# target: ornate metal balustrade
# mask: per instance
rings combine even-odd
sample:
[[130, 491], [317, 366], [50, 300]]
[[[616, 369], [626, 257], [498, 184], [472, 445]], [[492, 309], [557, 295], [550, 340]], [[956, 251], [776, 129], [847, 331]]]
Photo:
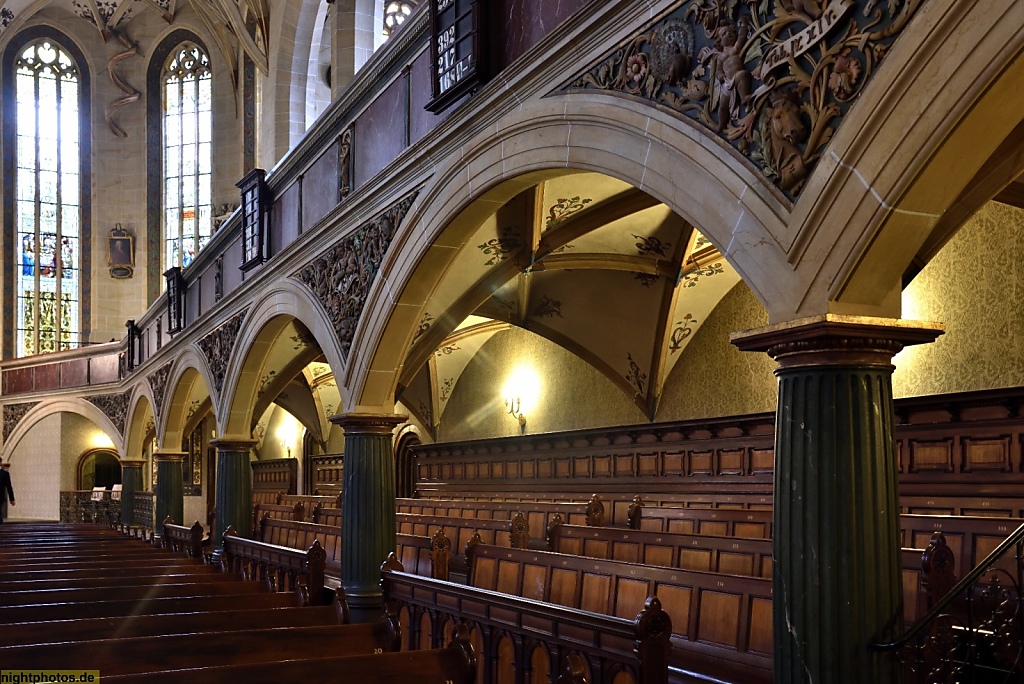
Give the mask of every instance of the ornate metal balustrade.
[[65, 523], [96, 522], [108, 525], [115, 525], [120, 523], [120, 501], [111, 499], [110, 492], [106, 492], [101, 499], [93, 499], [95, 492], [91, 490], [60, 491], [60, 522]]
[[[902, 665], [905, 683], [937, 684], [1005, 684], [1024, 681], [1024, 601], [1021, 590], [1024, 585], [1024, 525], [1021, 525], [982, 562], [939, 599], [925, 615], [896, 640], [872, 644], [871, 648], [895, 652]], [[952, 558], [952, 551], [943, 545], [935, 554], [925, 556], [924, 563], [945, 564]]]

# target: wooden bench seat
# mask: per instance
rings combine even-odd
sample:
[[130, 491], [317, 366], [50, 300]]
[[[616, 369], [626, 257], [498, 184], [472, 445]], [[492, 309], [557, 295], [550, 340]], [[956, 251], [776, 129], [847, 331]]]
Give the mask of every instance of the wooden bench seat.
[[180, 612], [194, 612], [200, 610], [230, 610], [254, 608], [294, 607], [304, 605], [301, 596], [291, 593], [251, 593], [217, 596], [147, 597], [141, 600], [133, 599], [117, 599], [83, 602], [72, 602], [22, 605], [18, 606], [0, 605], [0, 625], [21, 622], [128, 616]]
[[342, 513], [341, 508], [323, 506], [314, 509], [312, 521], [319, 524], [323, 524], [335, 527], [340, 527], [342, 520]]
[[240, 625], [259, 625], [263, 627], [288, 627], [342, 624], [343, 616], [339, 606], [335, 604], [322, 606], [264, 608], [143, 615], [26, 622], [3, 625], [0, 631], [0, 645], [5, 646], [105, 639], [223, 631], [236, 628]]
[[0, 606], [8, 607], [54, 603], [66, 603], [89, 602], [112, 600], [142, 600], [169, 597], [210, 596], [218, 596], [240, 594], [254, 594], [264, 590], [260, 583], [237, 581], [241, 578], [230, 576], [219, 582], [162, 584], [134, 584], [126, 586], [91, 588], [78, 588], [13, 591], [0, 590]]
[[289, 505], [293, 506], [297, 503], [303, 503], [305, 513], [307, 521], [312, 521], [312, 512], [317, 506], [326, 507], [341, 508], [341, 495], [339, 494], [333, 496], [323, 495], [312, 495], [280, 494], [276, 503], [282, 505]]
[[526, 518], [532, 530], [545, 530], [555, 515], [559, 515], [562, 520], [570, 524], [601, 526], [606, 523], [603, 503], [595, 497], [591, 497], [587, 502], [571, 503], [532, 503], [526, 504], [495, 502], [482, 502], [396, 498], [396, 509], [398, 513], [452, 517], [503, 520], [510, 520], [521, 512]]
[[656, 507], [643, 506], [639, 529], [653, 531], [749, 538], [770, 539], [772, 535], [773, 513], [770, 511]]
[[253, 532], [254, 536], [259, 536], [259, 523], [265, 516], [273, 519], [303, 521], [305, 518], [305, 506], [301, 503], [297, 503], [291, 506], [275, 504], [265, 504], [261, 503], [253, 506]]
[[201, 584], [222, 583], [226, 581], [241, 580], [241, 576], [231, 576], [224, 573], [197, 573], [133, 575], [129, 578], [124, 576], [81, 577], [76, 575], [59, 578], [35, 578], [4, 582], [0, 594], [8, 592], [42, 591], [59, 589], [121, 587], [128, 581], [136, 585], [152, 586], [170, 584]]
[[334, 656], [282, 662], [180, 669], [156, 673], [103, 677], [104, 681], [125, 684], [179, 684], [183, 681], [193, 684], [223, 684], [227, 682], [244, 682], [248, 684], [280, 684], [284, 682], [316, 682], [335, 681], [358, 682], [362, 684], [394, 684], [398, 682], [415, 682], [419, 684], [474, 684], [476, 657], [468, 643], [441, 649], [423, 651], [340, 657]]
[[135, 674], [175, 669], [224, 665], [263, 663], [328, 655], [361, 655], [396, 650], [398, 641], [396, 632], [380, 621], [374, 624], [254, 628], [249, 624], [240, 624], [227, 631], [76, 641], [0, 647], [0, 659], [6, 668], [44, 669], [56, 662], [74, 663], [76, 668], [101, 671], [104, 677], [122, 674]]
[[[989, 554], [1024, 522], [1022, 518], [926, 515], [903, 514], [900, 519], [903, 546], [926, 548], [934, 532], [942, 532], [945, 542], [953, 552], [960, 577], [965, 575], [984, 560]], [[1015, 574], [1015, 560], [1008, 555], [996, 566]]]

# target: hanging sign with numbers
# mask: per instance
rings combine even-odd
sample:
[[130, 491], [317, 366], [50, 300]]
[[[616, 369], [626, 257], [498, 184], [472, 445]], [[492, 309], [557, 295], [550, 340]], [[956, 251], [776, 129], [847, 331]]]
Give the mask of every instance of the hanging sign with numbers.
[[431, 0], [432, 41], [431, 54], [433, 59], [432, 76], [432, 99], [425, 108], [434, 113], [440, 112], [466, 93], [472, 90], [484, 81], [485, 57], [481, 40], [483, 21], [484, 2], [480, 0]]

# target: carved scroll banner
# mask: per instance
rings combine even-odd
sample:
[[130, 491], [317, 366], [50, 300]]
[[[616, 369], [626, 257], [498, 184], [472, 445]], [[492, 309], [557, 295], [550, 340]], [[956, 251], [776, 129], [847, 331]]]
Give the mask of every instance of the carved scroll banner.
[[807, 52], [826, 35], [832, 31], [843, 17], [854, 5], [854, 0], [832, 0], [831, 4], [827, 7], [820, 18], [815, 21], [806, 28], [790, 38], [773, 46], [763, 57], [760, 65], [758, 77], [763, 78], [774, 69], [789, 60], [800, 56]]

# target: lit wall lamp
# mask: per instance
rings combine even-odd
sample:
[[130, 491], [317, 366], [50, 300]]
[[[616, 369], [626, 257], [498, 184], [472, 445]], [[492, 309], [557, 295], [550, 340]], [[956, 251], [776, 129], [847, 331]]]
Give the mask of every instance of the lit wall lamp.
[[521, 411], [521, 398], [517, 396], [513, 398], [506, 398], [505, 401], [506, 412], [514, 418], [516, 418], [520, 427], [521, 432], [525, 434], [526, 426], [526, 417]]

